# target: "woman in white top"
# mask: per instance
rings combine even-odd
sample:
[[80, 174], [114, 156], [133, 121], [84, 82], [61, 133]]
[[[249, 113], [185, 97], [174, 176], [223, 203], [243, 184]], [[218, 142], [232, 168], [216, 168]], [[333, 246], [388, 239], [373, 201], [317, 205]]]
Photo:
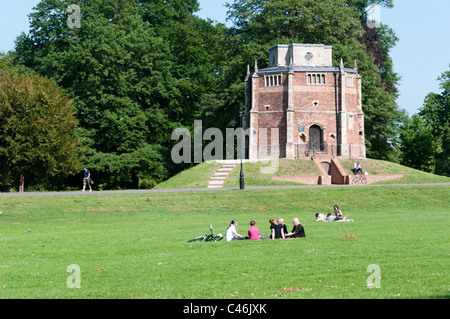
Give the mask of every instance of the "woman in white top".
[[244, 239], [244, 237], [237, 233], [237, 229], [238, 223], [236, 220], [232, 220], [226, 232], [226, 241], [230, 241], [238, 239]]

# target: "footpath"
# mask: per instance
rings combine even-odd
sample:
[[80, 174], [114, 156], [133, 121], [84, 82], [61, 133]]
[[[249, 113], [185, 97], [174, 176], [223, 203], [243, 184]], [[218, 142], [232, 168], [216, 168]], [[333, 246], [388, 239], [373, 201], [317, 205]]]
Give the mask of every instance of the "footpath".
[[220, 191], [235, 191], [258, 190], [283, 189], [320, 188], [345, 187], [396, 187], [419, 186], [450, 186], [450, 183], [427, 183], [425, 184], [382, 184], [360, 185], [308, 185], [276, 186], [247, 186], [244, 190], [240, 190], [239, 187], [204, 188], [171, 189], [145, 190], [128, 190], [106, 191], [101, 191], [83, 192], [79, 191], [57, 192], [35, 192], [13, 193], [0, 193], [0, 197], [24, 197], [47, 196], [80, 196], [103, 195], [126, 194], [147, 194], [160, 193], [183, 192], [200, 192], [211, 191], [215, 192]]

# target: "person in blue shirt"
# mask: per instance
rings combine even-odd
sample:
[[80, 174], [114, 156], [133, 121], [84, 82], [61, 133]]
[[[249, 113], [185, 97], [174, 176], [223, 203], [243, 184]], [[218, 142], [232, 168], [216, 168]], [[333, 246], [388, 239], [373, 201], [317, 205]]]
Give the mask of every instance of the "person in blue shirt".
[[82, 191], [84, 192], [87, 184], [89, 187], [90, 191], [92, 191], [90, 176], [90, 171], [86, 168], [88, 167], [84, 167], [84, 174], [83, 183], [83, 187]]

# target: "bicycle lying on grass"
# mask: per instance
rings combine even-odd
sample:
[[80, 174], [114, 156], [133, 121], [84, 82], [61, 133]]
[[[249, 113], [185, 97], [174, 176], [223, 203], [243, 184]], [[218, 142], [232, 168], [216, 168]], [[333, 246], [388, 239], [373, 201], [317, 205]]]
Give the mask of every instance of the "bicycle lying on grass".
[[357, 185], [366, 185], [367, 183], [367, 179], [363, 173], [358, 173], [358, 174], [354, 176], [352, 180], [352, 184]]
[[210, 234], [206, 234], [195, 238], [188, 241], [189, 242], [200, 242], [204, 241], [209, 242], [213, 241], [214, 242], [222, 240], [223, 238], [222, 234], [219, 234], [216, 236], [213, 234], [212, 225], [210, 225]]

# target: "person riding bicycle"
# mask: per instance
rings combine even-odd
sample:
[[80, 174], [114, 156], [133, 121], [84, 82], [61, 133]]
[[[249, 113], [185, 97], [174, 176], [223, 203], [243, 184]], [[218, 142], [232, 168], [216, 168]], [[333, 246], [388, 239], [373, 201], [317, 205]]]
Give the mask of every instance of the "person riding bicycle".
[[353, 170], [352, 168], [352, 172], [356, 175], [359, 174], [363, 174], [363, 171], [360, 163], [358, 162], [357, 161], [354, 165]]

